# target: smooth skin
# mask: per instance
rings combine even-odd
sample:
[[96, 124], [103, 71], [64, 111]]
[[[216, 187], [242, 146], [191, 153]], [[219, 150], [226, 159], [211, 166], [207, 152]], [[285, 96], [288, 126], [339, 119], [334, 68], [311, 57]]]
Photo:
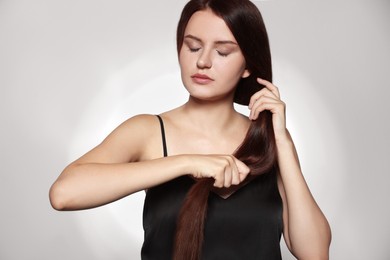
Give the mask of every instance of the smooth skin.
[[50, 189], [50, 198], [53, 208], [60, 210], [78, 210], [102, 206], [139, 191], [145, 190], [184, 175], [190, 175], [195, 178], [211, 177], [215, 179], [214, 187], [226, 187], [230, 192], [219, 195], [226, 198], [233, 193], [249, 174], [249, 168], [232, 155], [243, 140], [250, 124], [251, 120], [255, 120], [262, 111], [271, 110], [278, 152], [280, 173], [278, 177], [278, 186], [283, 203], [284, 238], [289, 249], [299, 259], [328, 259], [331, 236], [329, 224], [311, 194], [302, 174], [293, 142], [285, 123], [285, 104], [281, 101], [278, 88], [266, 80], [257, 79], [265, 88], [253, 95], [249, 105], [250, 112], [249, 119], [234, 110], [233, 101], [235, 87], [240, 78], [249, 76], [250, 72], [245, 69], [245, 60], [234, 37], [222, 19], [215, 15], [209, 10], [196, 12], [191, 18], [186, 29], [184, 42], [179, 57], [183, 83], [189, 93], [189, 100], [182, 106], [161, 114], [164, 121], [169, 157], [162, 157], [162, 147], [160, 127], [157, 118], [152, 115], [140, 115], [130, 118], [119, 126], [99, 145], [66, 167]]

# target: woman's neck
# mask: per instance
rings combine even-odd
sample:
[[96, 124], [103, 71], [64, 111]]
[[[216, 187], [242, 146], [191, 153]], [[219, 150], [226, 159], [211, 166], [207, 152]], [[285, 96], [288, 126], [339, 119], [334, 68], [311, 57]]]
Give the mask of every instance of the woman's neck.
[[232, 123], [236, 121], [241, 115], [235, 111], [234, 106], [232, 100], [228, 100], [206, 101], [197, 99], [190, 96], [188, 102], [182, 106], [182, 112], [191, 123], [199, 129], [201, 129], [204, 131], [220, 131], [232, 126]]

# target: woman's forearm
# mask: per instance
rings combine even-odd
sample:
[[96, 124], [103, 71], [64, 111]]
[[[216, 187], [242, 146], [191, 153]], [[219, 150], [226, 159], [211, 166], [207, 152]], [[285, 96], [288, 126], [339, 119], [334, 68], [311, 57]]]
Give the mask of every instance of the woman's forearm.
[[300, 169], [299, 162], [293, 142], [290, 137], [283, 140], [278, 140], [277, 142], [280, 173], [286, 196], [288, 223], [288, 234], [290, 247], [293, 254], [299, 259], [328, 259], [329, 248], [331, 237], [331, 233], [329, 225], [325, 217], [315, 201], [305, 181]]
[[129, 163], [106, 164], [100, 163], [88, 163], [72, 164], [66, 167], [57, 180], [52, 186], [50, 190], [50, 200], [54, 208], [58, 210], [77, 210], [91, 208], [103, 205], [117, 200], [138, 191], [146, 189], [165, 182], [185, 174], [186, 170], [187, 160], [185, 156], [172, 156], [148, 161]]

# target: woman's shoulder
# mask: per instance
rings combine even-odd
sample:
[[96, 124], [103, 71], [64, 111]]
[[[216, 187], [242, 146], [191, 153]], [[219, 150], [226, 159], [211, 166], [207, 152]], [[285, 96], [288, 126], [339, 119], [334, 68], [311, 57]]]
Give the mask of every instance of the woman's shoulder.
[[101, 146], [109, 150], [120, 151], [125, 157], [130, 159], [130, 161], [136, 161], [150, 159], [159, 156], [159, 146], [161, 138], [159, 122], [156, 115], [148, 114], [139, 114], [129, 118], [123, 122], [115, 129], [111, 132], [103, 142]]
[[127, 119], [118, 125], [107, 137], [107, 139], [111, 139], [115, 136], [115, 139], [124, 139], [121, 141], [134, 141], [134, 139], [140, 140], [144, 136], [148, 136], [155, 131], [156, 126], [158, 126], [158, 119], [156, 115], [143, 114], [139, 114], [131, 117]]
[[141, 139], [143, 137], [147, 137], [156, 132], [157, 127], [159, 123], [158, 124], [158, 119], [156, 115], [148, 114], [139, 114], [129, 118], [117, 127], [114, 132], [116, 132], [119, 134], [124, 134], [130, 138], [132, 138], [128, 135], [130, 135], [137, 138], [137, 139]]
[[124, 128], [128, 130], [135, 131], [139, 130], [143, 132], [144, 134], [148, 135], [151, 131], [155, 132], [157, 128], [159, 131], [160, 127], [155, 127], [160, 125], [158, 117], [160, 117], [164, 123], [169, 121], [175, 121], [175, 118], [179, 116], [180, 114], [180, 107], [167, 111], [163, 112], [159, 114], [141, 114], [135, 115], [131, 117], [122, 123], [119, 127], [120, 128]]
[[157, 118], [157, 116], [152, 114], [139, 114], [131, 117], [124, 121], [123, 124], [124, 125], [128, 127], [131, 126], [141, 126], [153, 124], [156, 122]]
[[118, 126], [98, 145], [86, 154], [77, 160], [79, 162], [84, 162], [97, 161], [109, 163], [116, 163], [133, 162], [153, 158], [158, 156], [158, 140], [159, 129], [157, 116], [151, 115], [143, 114], [139, 115], [133, 116], [124, 121]]

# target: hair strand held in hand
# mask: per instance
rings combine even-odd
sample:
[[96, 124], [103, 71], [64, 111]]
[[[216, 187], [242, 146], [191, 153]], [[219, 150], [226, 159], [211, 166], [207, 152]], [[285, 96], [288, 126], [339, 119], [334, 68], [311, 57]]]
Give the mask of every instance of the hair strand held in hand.
[[[248, 105], [251, 96], [264, 87], [255, 81], [258, 77], [272, 82], [272, 67], [271, 56], [267, 32], [261, 14], [255, 5], [250, 0], [191, 0], [184, 8], [177, 28], [177, 49], [180, 53], [183, 43], [185, 29], [191, 17], [196, 12], [210, 8], [215, 14], [223, 19], [233, 34], [238, 43], [245, 58], [247, 68], [250, 72], [250, 76], [239, 81], [235, 94], [234, 101], [239, 104]], [[179, 216], [176, 234], [173, 260], [199, 260], [201, 256], [205, 220], [207, 212], [207, 204], [209, 193], [213, 186], [213, 179], [207, 179], [196, 182], [191, 188], [183, 204]], [[251, 168], [251, 175], [258, 175], [266, 173], [277, 168], [276, 144], [272, 124], [272, 116], [268, 110], [260, 114], [258, 119], [252, 122], [245, 139], [234, 155]]]

